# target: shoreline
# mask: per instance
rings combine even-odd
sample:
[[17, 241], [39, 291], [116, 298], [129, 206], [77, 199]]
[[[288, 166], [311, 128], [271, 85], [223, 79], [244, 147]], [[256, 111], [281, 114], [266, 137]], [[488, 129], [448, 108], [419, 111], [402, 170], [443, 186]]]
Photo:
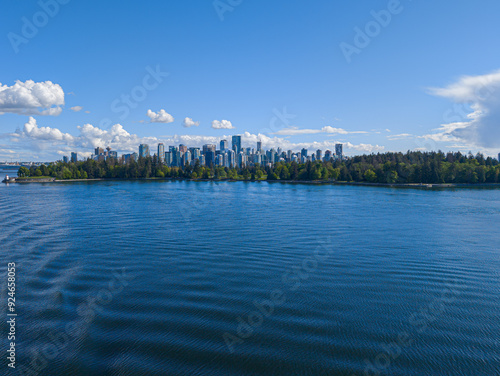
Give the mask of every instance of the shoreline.
[[2, 182], [6, 184], [17, 183], [21, 184], [44, 183], [62, 183], [85, 182], [114, 181], [181, 181], [204, 182], [242, 182], [257, 183], [261, 182], [287, 184], [332, 185], [340, 185], [376, 187], [427, 189], [444, 189], [467, 188], [500, 188], [500, 183], [418, 183], [393, 183], [395, 184], [385, 183], [355, 182], [323, 180], [310, 181], [294, 180], [248, 180], [226, 179], [200, 179], [178, 178], [130, 178], [126, 179], [110, 178], [84, 179], [72, 179], [62, 180], [54, 178], [10, 178], [9, 181], [3, 180]]

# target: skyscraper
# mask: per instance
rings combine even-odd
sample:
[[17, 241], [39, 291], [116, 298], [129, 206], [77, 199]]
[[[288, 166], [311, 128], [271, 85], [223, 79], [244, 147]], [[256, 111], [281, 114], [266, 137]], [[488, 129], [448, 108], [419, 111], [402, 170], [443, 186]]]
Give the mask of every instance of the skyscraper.
[[203, 153], [205, 157], [205, 164], [206, 166], [211, 167], [215, 162], [215, 158], [216, 152], [215, 154], [216, 149], [216, 145], [210, 144], [205, 144], [207, 145], [203, 145]]
[[316, 160], [321, 160], [322, 158], [322, 150], [318, 149], [316, 152]]
[[261, 153], [262, 151], [262, 142], [259, 140], [257, 143], [257, 153]]
[[330, 150], [326, 150], [325, 152], [324, 161], [327, 162], [331, 160], [332, 156], [332, 154]]
[[234, 150], [237, 156], [241, 151], [241, 136], [239, 135], [235, 135], [233, 136], [232, 137], [232, 150]]
[[227, 150], [228, 148], [228, 141], [224, 139], [220, 141], [220, 150], [223, 151]]
[[149, 145], [147, 144], [140, 144], [139, 149], [139, 157], [141, 158], [145, 158], [150, 156]]
[[159, 143], [158, 146], [158, 152], [157, 154], [160, 161], [161, 162], [163, 163], [165, 160], [165, 156], [164, 145], [163, 143]]
[[307, 149], [303, 148], [301, 151], [301, 156], [305, 158], [307, 157], [308, 151]]
[[164, 155], [165, 164], [168, 166], [171, 166], [172, 164], [172, 152], [165, 152]]
[[341, 144], [336, 144], [335, 147], [335, 152], [338, 159], [342, 159], [343, 157], [343, 145]]
[[77, 162], [78, 156], [77, 158], [77, 153], [75, 152], [71, 152], [71, 162]]

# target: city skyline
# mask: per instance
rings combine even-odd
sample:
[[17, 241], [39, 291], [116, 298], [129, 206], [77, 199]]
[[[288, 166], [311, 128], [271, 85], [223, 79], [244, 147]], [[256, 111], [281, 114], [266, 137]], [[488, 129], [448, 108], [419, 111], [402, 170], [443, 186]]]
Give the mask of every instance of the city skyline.
[[[218, 144], [234, 132], [242, 135], [242, 143], [255, 143], [260, 139], [264, 148], [303, 149], [332, 149], [336, 143], [343, 143], [346, 155], [406, 150], [478, 152], [497, 157], [500, 141], [498, 104], [500, 100], [500, 52], [493, 48], [500, 28], [494, 17], [500, 10], [500, 4], [490, 0], [482, 7], [471, 7], [466, 3], [457, 2], [450, 17], [448, 5], [400, 1], [362, 1], [352, 4], [321, 2], [312, 7], [305, 4], [270, 4], [261, 0], [218, 9], [212, 2], [195, 1], [196, 6], [180, 3], [168, 4], [152, 0], [148, 9], [138, 4], [123, 5], [113, 0], [100, 5], [103, 9], [97, 13], [92, 2], [83, 3], [48, 0], [34, 3], [12, 3], [1, 27], [0, 46], [4, 52], [0, 92], [0, 160], [54, 160], [75, 151], [85, 157], [95, 147], [107, 145], [120, 152], [132, 152], [138, 144]], [[84, 33], [89, 17], [99, 26]], [[458, 20], [464, 19], [477, 27], [464, 28]], [[83, 55], [80, 46], [87, 46], [87, 39], [93, 42]], [[176, 37], [178, 30], [185, 30], [182, 38]], [[169, 14], [169, 23], [164, 23], [163, 14]], [[450, 41], [451, 34], [460, 48]], [[121, 17], [107, 17], [117, 12]], [[165, 11], [154, 12], [155, 6]]]
[[[263, 150], [261, 141], [257, 141], [256, 147], [243, 147], [241, 143], [241, 135], [232, 135], [231, 140], [232, 147], [228, 149], [229, 141], [225, 139], [221, 140], [219, 150], [215, 144], [206, 144], [201, 147], [192, 147], [181, 144], [179, 146], [169, 145], [167, 150], [162, 142], [157, 144], [156, 153], [151, 153], [152, 148], [147, 144], [139, 144], [137, 152], [119, 155], [108, 146], [107, 148], [97, 147], [91, 156], [83, 158], [101, 161], [112, 158], [121, 163], [127, 163], [132, 160], [136, 161], [140, 158], [152, 157], [157, 159], [163, 164], [170, 167], [183, 167], [187, 165], [195, 166], [198, 162], [201, 166], [240, 167], [260, 165], [273, 165], [279, 162], [295, 162], [302, 163], [320, 161], [327, 162], [331, 160], [344, 160], [343, 144], [335, 144], [334, 151], [328, 149], [324, 151], [320, 149], [310, 151], [304, 147], [300, 151], [284, 150], [282, 148]], [[62, 161], [66, 163], [69, 161], [74, 162], [78, 161], [77, 152], [71, 152], [71, 158], [63, 156]]]

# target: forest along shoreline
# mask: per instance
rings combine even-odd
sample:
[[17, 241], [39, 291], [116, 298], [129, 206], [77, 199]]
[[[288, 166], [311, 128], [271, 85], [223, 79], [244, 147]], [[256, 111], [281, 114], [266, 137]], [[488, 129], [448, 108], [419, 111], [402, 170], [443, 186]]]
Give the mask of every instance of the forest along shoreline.
[[44, 165], [18, 168], [18, 177], [5, 182], [44, 182], [114, 180], [178, 180], [201, 181], [260, 181], [308, 184], [339, 184], [404, 187], [429, 187], [448, 188], [477, 186], [492, 187], [500, 184], [500, 163], [495, 159], [478, 154], [475, 156], [471, 154], [432, 152], [411, 152], [405, 153], [388, 153], [357, 156], [341, 160], [309, 161], [305, 163], [289, 162], [282, 160], [266, 165], [255, 164], [241, 167], [203, 166], [197, 161], [182, 167], [167, 166], [154, 156], [124, 162], [116, 158], [111, 158], [101, 161], [89, 159], [85, 161], [67, 163], [59, 161]]

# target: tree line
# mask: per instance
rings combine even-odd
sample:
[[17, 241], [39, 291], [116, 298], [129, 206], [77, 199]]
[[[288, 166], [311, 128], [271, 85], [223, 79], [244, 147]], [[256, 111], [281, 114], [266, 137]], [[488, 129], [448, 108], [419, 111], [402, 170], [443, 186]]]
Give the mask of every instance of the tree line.
[[482, 154], [472, 155], [472, 154], [433, 152], [409, 151], [405, 153], [388, 153], [357, 156], [341, 161], [320, 161], [303, 163], [291, 162], [278, 162], [271, 166], [256, 165], [241, 168], [235, 167], [226, 167], [202, 166], [198, 162], [193, 166], [187, 165], [182, 168], [166, 166], [154, 156], [122, 163], [112, 158], [102, 161], [89, 160], [69, 163], [59, 162], [29, 168], [21, 167], [18, 172], [18, 177], [53, 177], [64, 180], [77, 179], [133, 179], [156, 178], [218, 179], [288, 181], [337, 181], [393, 184], [416, 183], [436, 184], [449, 183], [466, 183], [470, 184], [483, 183], [499, 183], [500, 165], [498, 161], [490, 157], [485, 158]]

